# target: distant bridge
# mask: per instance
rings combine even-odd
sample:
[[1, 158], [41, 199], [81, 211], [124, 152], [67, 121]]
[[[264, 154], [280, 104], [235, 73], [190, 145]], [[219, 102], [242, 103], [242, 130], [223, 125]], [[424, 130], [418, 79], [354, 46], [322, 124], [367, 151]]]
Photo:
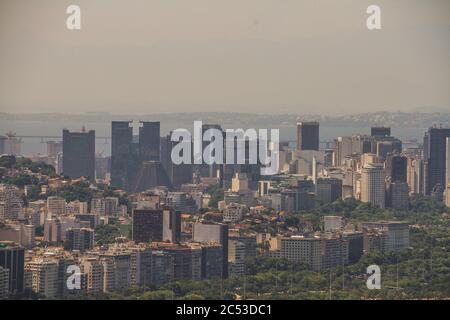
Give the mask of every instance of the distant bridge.
[[[15, 135], [14, 137], [21, 139], [40, 139], [41, 141], [41, 143], [45, 143], [47, 139], [48, 141], [55, 140], [61, 140], [64, 138], [61, 136], [57, 136], [33, 135]], [[107, 143], [108, 143], [111, 138], [112, 137], [102, 136], [96, 136], [95, 139], [98, 140], [104, 140], [106, 144]]]

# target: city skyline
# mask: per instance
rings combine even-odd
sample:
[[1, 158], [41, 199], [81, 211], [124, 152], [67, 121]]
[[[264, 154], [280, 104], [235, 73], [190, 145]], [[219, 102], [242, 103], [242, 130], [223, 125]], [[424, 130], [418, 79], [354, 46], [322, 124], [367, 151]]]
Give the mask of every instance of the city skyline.
[[[245, 0], [212, 1], [208, 0], [0, 0], [0, 300], [171, 300], [166, 312], [182, 315], [273, 315], [295, 300], [449, 300], [450, 214], [450, 0]], [[126, 314], [138, 312], [118, 305]]]

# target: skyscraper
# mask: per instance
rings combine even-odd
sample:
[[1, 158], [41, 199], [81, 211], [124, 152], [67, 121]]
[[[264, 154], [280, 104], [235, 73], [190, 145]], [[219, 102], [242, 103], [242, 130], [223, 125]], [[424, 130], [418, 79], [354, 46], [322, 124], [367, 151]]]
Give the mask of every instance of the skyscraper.
[[330, 203], [342, 198], [342, 180], [335, 178], [318, 178], [316, 185], [316, 195], [317, 199], [323, 203], [323, 204]]
[[180, 164], [176, 165], [172, 162], [171, 155], [172, 149], [178, 142], [171, 141], [171, 134], [161, 138], [161, 162], [166, 172], [168, 177], [175, 188], [180, 188], [182, 184], [192, 183], [193, 171], [193, 164]]
[[319, 122], [298, 122], [297, 125], [297, 150], [314, 150], [319, 151]]
[[363, 202], [370, 203], [381, 208], [385, 208], [385, 175], [384, 168], [383, 164], [368, 164], [362, 169], [361, 178], [361, 201]]
[[442, 190], [446, 184], [446, 140], [450, 135], [450, 128], [440, 128], [434, 127], [429, 129], [424, 141], [424, 149], [425, 153], [424, 158], [428, 165], [426, 178], [427, 182], [426, 189], [426, 194], [430, 195], [432, 191], [437, 189], [439, 184]]
[[133, 137], [133, 130], [129, 121], [112, 121], [111, 150], [111, 185], [121, 187], [127, 189], [130, 182], [133, 176], [133, 165], [135, 164], [132, 147]]
[[374, 137], [387, 137], [391, 135], [391, 128], [389, 127], [372, 127], [371, 130], [371, 136]]
[[139, 128], [139, 149], [140, 159], [143, 161], [160, 161], [160, 122], [141, 122], [143, 126]]
[[95, 178], [95, 131], [91, 130], [87, 132], [83, 129], [82, 132], [71, 132], [65, 129], [63, 131], [63, 173], [64, 175], [74, 179], [84, 177], [94, 181]]
[[133, 130], [130, 126], [132, 122], [126, 121], [112, 121], [112, 128], [111, 170], [111, 183], [128, 191], [134, 192], [146, 190], [150, 187], [157, 185], [163, 185], [172, 188], [172, 186], [163, 167], [160, 162], [160, 122], [139, 122], [139, 135], [137, 144], [134, 141]]
[[387, 175], [391, 177], [391, 181], [394, 182], [406, 182], [407, 180], [407, 158], [403, 156], [397, 155], [393, 155], [395, 156], [388, 156], [386, 160], [386, 169]]

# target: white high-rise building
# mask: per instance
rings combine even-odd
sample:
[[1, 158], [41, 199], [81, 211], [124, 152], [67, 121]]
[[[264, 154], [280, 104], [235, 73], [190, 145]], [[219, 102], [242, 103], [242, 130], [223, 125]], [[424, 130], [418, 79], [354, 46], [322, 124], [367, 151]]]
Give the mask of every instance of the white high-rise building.
[[383, 164], [377, 164], [373, 163], [369, 164], [362, 168], [361, 177], [361, 201], [363, 202], [370, 203], [383, 209], [385, 208], [385, 173]]

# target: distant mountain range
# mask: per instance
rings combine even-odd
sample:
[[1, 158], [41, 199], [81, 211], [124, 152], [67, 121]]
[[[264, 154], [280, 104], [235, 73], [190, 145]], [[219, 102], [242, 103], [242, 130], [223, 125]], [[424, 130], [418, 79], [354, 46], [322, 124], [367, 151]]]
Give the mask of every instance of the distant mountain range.
[[366, 127], [378, 125], [383, 126], [419, 128], [426, 128], [434, 125], [450, 126], [450, 111], [443, 112], [425, 112], [386, 112], [364, 113], [349, 115], [336, 116], [320, 115], [282, 114], [278, 115], [266, 114], [234, 113], [217, 112], [209, 113], [160, 113], [140, 115], [124, 114], [94, 113], [73, 114], [51, 113], [18, 114], [4, 113], [0, 113], [0, 120], [17, 121], [58, 121], [64, 123], [64, 121], [88, 123], [109, 122], [115, 120], [126, 120], [159, 121], [173, 127], [189, 126], [195, 120], [201, 120], [205, 123], [217, 123], [226, 127], [235, 128], [240, 127], [244, 128], [249, 127], [291, 127], [298, 121], [319, 121], [322, 125], [333, 126], [357, 126]]

